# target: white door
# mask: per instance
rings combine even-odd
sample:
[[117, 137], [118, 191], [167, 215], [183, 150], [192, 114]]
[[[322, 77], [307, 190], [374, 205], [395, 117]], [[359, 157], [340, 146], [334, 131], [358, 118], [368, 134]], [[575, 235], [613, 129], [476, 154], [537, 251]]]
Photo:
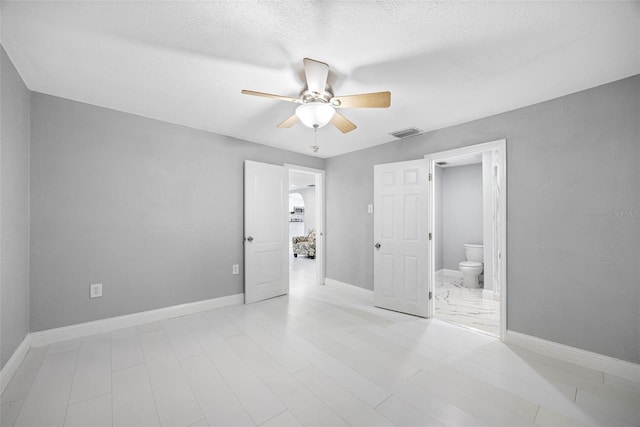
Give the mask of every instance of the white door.
[[411, 161], [378, 165], [374, 166], [374, 300], [377, 307], [388, 309], [428, 318], [430, 312], [427, 274], [428, 252], [428, 171], [427, 162], [422, 159]]
[[245, 217], [244, 229], [245, 235], [244, 249], [245, 255], [245, 303], [251, 303], [286, 294], [289, 290], [288, 245], [288, 174], [286, 167], [249, 161], [245, 161], [244, 213]]

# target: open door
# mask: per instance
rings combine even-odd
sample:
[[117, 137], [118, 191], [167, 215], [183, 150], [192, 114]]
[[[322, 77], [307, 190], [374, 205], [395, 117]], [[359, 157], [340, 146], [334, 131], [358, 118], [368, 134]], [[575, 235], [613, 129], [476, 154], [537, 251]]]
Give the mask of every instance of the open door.
[[280, 166], [249, 161], [245, 161], [244, 216], [244, 230], [245, 304], [251, 303], [286, 294], [289, 290], [288, 247], [288, 171], [284, 166]]
[[[313, 202], [314, 208], [311, 213], [314, 218], [316, 237], [315, 247], [316, 259], [315, 263], [316, 269], [315, 274], [316, 284], [320, 285], [324, 285], [325, 270], [324, 267], [325, 263], [324, 242], [324, 213], [325, 197], [324, 192], [325, 174], [324, 170], [289, 164], [285, 164], [289, 171], [289, 192], [296, 191], [292, 189], [296, 183], [295, 175], [290, 175], [293, 173], [300, 177], [300, 173], [314, 177], [313, 184], [315, 187], [315, 196]], [[309, 211], [305, 205], [305, 218]]]
[[378, 165], [374, 166], [374, 298], [375, 306], [418, 316], [430, 317], [430, 310], [427, 274], [429, 232], [428, 227], [428, 169], [426, 160], [419, 160]]

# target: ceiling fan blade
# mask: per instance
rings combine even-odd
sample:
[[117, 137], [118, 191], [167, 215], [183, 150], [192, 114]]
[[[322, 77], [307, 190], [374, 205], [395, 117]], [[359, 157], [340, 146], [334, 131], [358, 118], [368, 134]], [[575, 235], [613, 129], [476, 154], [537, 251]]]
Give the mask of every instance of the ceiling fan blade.
[[276, 126], [279, 128], [289, 128], [296, 124], [299, 120], [297, 116], [295, 114], [290, 117], [279, 124]]
[[340, 114], [336, 112], [332, 118], [331, 123], [343, 133], [347, 133], [357, 128], [357, 126], [353, 123]]
[[325, 90], [327, 82], [329, 68], [328, 64], [307, 58], [303, 59], [306, 81], [308, 90], [315, 93], [322, 94]]
[[342, 96], [338, 96], [331, 99], [331, 104], [337, 108], [388, 108], [390, 105], [391, 93], [387, 91], [381, 92]]
[[294, 98], [280, 95], [276, 95], [267, 93], [248, 90], [242, 90], [241, 93], [246, 95], [250, 95], [270, 98], [297, 103], [301, 103], [302, 101], [298, 98]]

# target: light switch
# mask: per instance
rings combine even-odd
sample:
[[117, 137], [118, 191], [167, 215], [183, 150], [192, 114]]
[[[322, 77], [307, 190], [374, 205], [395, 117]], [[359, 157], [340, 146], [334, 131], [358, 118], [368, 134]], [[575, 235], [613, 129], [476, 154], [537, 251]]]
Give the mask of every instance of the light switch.
[[373, 213], [373, 204], [368, 204], [367, 208], [367, 212], [370, 214]]

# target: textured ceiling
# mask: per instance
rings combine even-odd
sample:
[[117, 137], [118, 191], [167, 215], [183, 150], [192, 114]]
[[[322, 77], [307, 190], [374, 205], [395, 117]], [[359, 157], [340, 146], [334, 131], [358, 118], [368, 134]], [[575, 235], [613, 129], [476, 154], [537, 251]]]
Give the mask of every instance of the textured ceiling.
[[[328, 157], [395, 140], [387, 133], [412, 126], [428, 131], [522, 107], [640, 73], [640, 8], [638, 2], [483, 2], [327, 1], [222, 1], [200, 2], [146, 1], [137, 2], [109, 1], [1, 1], [1, 41], [30, 90], [93, 104], [320, 157]], [[296, 104], [239, 94], [242, 88], [296, 97], [303, 86], [302, 59], [307, 56], [330, 64], [329, 82], [338, 96], [388, 90], [393, 93], [390, 109], [350, 109], [340, 111], [359, 127], [345, 136], [329, 125], [317, 133], [317, 154], [310, 147], [316, 144], [313, 131], [299, 124], [290, 129], [277, 129], [276, 124], [293, 114]]]

